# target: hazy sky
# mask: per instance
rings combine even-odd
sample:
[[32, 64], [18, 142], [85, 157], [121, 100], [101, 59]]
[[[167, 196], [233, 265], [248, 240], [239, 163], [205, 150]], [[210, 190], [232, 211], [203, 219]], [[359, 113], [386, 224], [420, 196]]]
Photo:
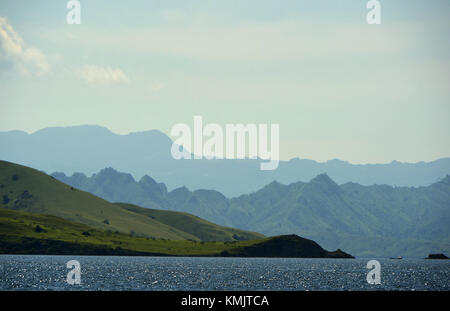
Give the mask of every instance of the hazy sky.
[[429, 161], [450, 155], [450, 1], [382, 0], [382, 25], [366, 24], [366, 0], [344, 1], [254, 0], [194, 1], [81, 1], [81, 25], [66, 24], [67, 1], [0, 1], [0, 131], [17, 129], [32, 132], [45, 127], [90, 124], [102, 125], [117, 133], [157, 129], [169, 134], [173, 123], [193, 123], [193, 115], [202, 115], [205, 123], [280, 123], [281, 159], [297, 157], [324, 161], [337, 158], [355, 163], [381, 163], [396, 160], [407, 162]]

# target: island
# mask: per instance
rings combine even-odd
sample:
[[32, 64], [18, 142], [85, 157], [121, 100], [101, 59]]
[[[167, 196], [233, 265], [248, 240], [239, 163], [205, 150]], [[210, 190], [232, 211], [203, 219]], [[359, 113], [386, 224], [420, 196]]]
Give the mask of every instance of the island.
[[440, 254], [429, 254], [427, 258], [425, 259], [449, 259], [449, 257], [448, 257], [442, 253], [438, 253]]

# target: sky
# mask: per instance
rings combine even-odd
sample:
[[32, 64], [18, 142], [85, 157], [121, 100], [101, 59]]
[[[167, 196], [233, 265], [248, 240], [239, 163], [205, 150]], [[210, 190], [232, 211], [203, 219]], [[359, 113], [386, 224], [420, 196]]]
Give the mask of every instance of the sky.
[[267, 1], [263, 0], [183, 1], [81, 1], [81, 25], [70, 25], [66, 23], [67, 1], [33, 1], [1, 0], [0, 5], [0, 131], [21, 130], [31, 133], [46, 127], [92, 124], [101, 125], [118, 134], [157, 129], [169, 135], [173, 125], [179, 123], [193, 124], [193, 116], [201, 115], [204, 123], [230, 124], [275, 123], [280, 124], [280, 157], [285, 160], [296, 157], [324, 161], [336, 158], [354, 163], [386, 163], [395, 160], [405, 162], [430, 161], [450, 155], [450, 1], [385, 0], [381, 1], [381, 25], [369, 25], [366, 21], [366, 0]]

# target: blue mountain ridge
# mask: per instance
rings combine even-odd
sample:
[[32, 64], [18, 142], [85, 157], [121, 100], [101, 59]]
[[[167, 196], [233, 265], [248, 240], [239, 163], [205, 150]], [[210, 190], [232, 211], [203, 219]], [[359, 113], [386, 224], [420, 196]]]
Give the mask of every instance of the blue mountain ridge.
[[138, 179], [147, 174], [164, 183], [171, 190], [183, 186], [193, 190], [200, 189], [210, 189], [219, 191], [228, 197], [232, 197], [256, 191], [275, 180], [285, 184], [301, 181], [305, 182], [324, 172], [339, 184], [354, 182], [363, 185], [383, 184], [395, 186], [428, 186], [450, 173], [450, 158], [445, 158], [430, 162], [408, 163], [394, 162], [386, 164], [373, 164], [357, 165], [336, 159], [321, 163], [312, 160], [295, 158], [288, 161], [281, 161], [277, 170], [269, 171], [259, 171], [259, 160], [244, 159], [240, 160], [174, 160], [170, 153], [172, 141], [168, 136], [157, 130], [138, 132], [122, 135], [116, 134], [103, 127], [91, 125], [46, 128], [31, 134], [19, 131], [0, 132], [0, 144], [5, 147], [0, 149], [0, 159], [32, 167], [49, 173], [57, 171], [69, 174], [80, 172], [90, 175], [106, 167], [112, 167], [118, 170], [130, 173], [134, 178]]
[[450, 175], [427, 187], [396, 187], [385, 185], [364, 186], [356, 183], [337, 184], [326, 174], [320, 174], [308, 182], [297, 182], [285, 185], [275, 181], [254, 192], [229, 199], [218, 191], [202, 189], [191, 191], [185, 186], [169, 191], [163, 183], [156, 182], [152, 177], [145, 176], [136, 182], [129, 173], [121, 173], [111, 168], [106, 168], [90, 177], [78, 173], [68, 177], [63, 173], [55, 173], [51, 175], [63, 182], [113, 202], [127, 202], [150, 208], [163, 209], [187, 212], [219, 224], [262, 233], [266, 235], [297, 234], [314, 240], [328, 248], [338, 248], [345, 249], [356, 256], [403, 256], [422, 257], [429, 253], [448, 253], [450, 249], [450, 181]]

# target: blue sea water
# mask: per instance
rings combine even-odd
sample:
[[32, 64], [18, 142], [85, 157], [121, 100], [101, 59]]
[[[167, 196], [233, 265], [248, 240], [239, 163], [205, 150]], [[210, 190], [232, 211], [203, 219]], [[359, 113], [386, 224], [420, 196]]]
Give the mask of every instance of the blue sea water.
[[[381, 265], [381, 285], [372, 285], [367, 283], [366, 277], [369, 270], [365, 267], [370, 258], [346, 259], [243, 258], [206, 258], [184, 257], [130, 257], [100, 256], [46, 256], [24, 255], [0, 255], [0, 290], [153, 290], [288, 290], [446, 290], [450, 290], [450, 260], [405, 259], [401, 260], [377, 259]], [[69, 270], [65, 264], [72, 259], [79, 261], [81, 266], [81, 285], [71, 285], [66, 282], [66, 277]]]

